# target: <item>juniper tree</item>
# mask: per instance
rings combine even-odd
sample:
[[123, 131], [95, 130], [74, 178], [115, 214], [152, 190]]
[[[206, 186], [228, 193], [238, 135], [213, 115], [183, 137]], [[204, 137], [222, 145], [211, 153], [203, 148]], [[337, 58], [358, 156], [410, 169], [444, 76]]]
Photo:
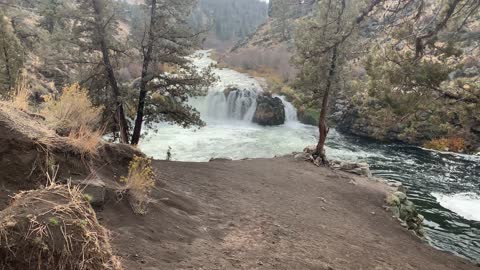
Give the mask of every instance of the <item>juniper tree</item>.
[[480, 121], [480, 87], [478, 83], [479, 74], [462, 75], [462, 69], [478, 66], [478, 34], [474, 28], [480, 18], [480, 2], [467, 0], [432, 1], [411, 0], [396, 6], [384, 6], [377, 16], [383, 34], [376, 37], [368, 55], [364, 60], [366, 71], [366, 80], [356, 80], [355, 94], [352, 96], [353, 104], [358, 109], [360, 121], [371, 127], [373, 136], [384, 140], [393, 129], [397, 139], [411, 143], [420, 143], [440, 137], [459, 137], [472, 144], [479, 140], [478, 125]]
[[41, 0], [39, 3], [38, 12], [41, 17], [39, 22], [39, 26], [47, 30], [51, 35], [54, 31], [56, 26], [63, 23], [62, 18], [63, 14], [62, 13], [63, 5], [63, 1], [57, 0]]
[[359, 25], [368, 15], [382, 0], [371, 0], [365, 9], [361, 10], [361, 3], [350, 0], [323, 0], [319, 2], [318, 10], [314, 17], [306, 19], [298, 25], [295, 36], [296, 54], [293, 59], [299, 68], [299, 72], [296, 80], [296, 85], [308, 96], [317, 103], [320, 109], [320, 113], [318, 126], [319, 130], [319, 138], [315, 153], [316, 158], [318, 163], [326, 164], [328, 163], [325, 152], [325, 143], [329, 130], [326, 121], [329, 108], [329, 104], [332, 93], [339, 89], [338, 74], [342, 71], [343, 65], [348, 58], [350, 45], [356, 34]]
[[14, 87], [17, 77], [22, 66], [24, 61], [24, 57], [23, 48], [19, 40], [16, 36], [13, 29], [10, 21], [4, 14], [0, 13], [0, 89], [2, 92], [0, 95], [8, 95], [10, 90]]
[[[170, 121], [184, 126], [197, 125], [203, 125], [198, 113], [194, 108], [187, 104], [188, 99], [193, 96], [204, 94], [204, 87], [210, 83], [211, 79], [210, 73], [200, 74], [187, 56], [190, 55], [199, 35], [191, 30], [186, 20], [195, 2], [191, 0], [168, 1], [164, 0], [148, 0], [145, 6], [145, 27], [141, 33], [134, 33], [133, 37], [142, 57], [142, 70], [138, 90], [138, 103], [134, 128], [131, 143], [135, 145], [139, 142], [144, 121], [148, 123], [162, 121]], [[170, 67], [170, 72], [166, 72], [165, 67]], [[163, 65], [164, 69], [158, 68]]]
[[[73, 30], [73, 37], [75, 42], [86, 57], [85, 63], [91, 64], [95, 67], [101, 67], [111, 90], [114, 103], [115, 118], [119, 128], [121, 143], [129, 143], [128, 126], [125, 114], [122, 96], [112, 62], [112, 52], [116, 52], [120, 48], [116, 38], [118, 27], [115, 12], [112, 7], [115, 5], [109, 0], [79, 0], [78, 3], [77, 13], [73, 16], [75, 20], [75, 24]], [[101, 59], [91, 59], [91, 56], [95, 57], [98, 52], [101, 56]]]

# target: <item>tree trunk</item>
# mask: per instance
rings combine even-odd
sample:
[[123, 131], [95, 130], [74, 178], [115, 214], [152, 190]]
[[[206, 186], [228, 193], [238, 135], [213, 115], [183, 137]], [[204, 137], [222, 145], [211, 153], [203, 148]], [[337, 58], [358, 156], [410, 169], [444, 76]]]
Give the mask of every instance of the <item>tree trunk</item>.
[[326, 117], [328, 109], [328, 104], [330, 92], [334, 78], [336, 69], [337, 56], [338, 52], [338, 45], [333, 48], [330, 67], [322, 102], [322, 106], [319, 119], [319, 140], [316, 149], [316, 154], [320, 160], [323, 165], [328, 164], [328, 160], [327, 160], [324, 147], [325, 147], [325, 143], [328, 133], [329, 129], [326, 123]]
[[148, 34], [148, 39], [146, 47], [143, 47], [143, 56], [144, 56], [142, 68], [139, 97], [134, 129], [131, 142], [132, 145], [137, 145], [140, 139], [143, 122], [145, 105], [145, 101], [147, 93], [146, 87], [148, 82], [148, 69], [150, 64], [152, 60], [152, 54], [155, 37], [154, 39], [155, 18], [156, 14], [156, 6], [157, 2], [156, 0], [152, 0], [150, 14], [150, 26]]
[[121, 142], [128, 144], [129, 140], [128, 135], [128, 126], [124, 110], [123, 103], [121, 99], [121, 95], [115, 75], [113, 69], [110, 59], [109, 50], [105, 39], [105, 35], [104, 26], [101, 17], [102, 15], [98, 1], [99, 0], [92, 0], [92, 2], [95, 14], [95, 21], [102, 54], [103, 62], [109, 83], [112, 89], [116, 105], [115, 114], [119, 128]]
[[12, 89], [13, 85], [10, 68], [9, 57], [6, 45], [6, 40], [4, 37], [3, 47], [3, 51], [5, 59], [6, 74], [8, 82], [8, 89], [6, 90], [10, 91]]

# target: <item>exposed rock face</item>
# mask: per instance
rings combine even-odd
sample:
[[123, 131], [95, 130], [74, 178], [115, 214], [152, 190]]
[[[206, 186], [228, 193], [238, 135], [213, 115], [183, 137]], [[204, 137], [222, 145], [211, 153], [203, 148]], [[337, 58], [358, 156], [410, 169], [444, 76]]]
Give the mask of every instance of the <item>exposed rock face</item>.
[[253, 122], [264, 126], [268, 126], [281, 125], [285, 123], [285, 109], [283, 104], [280, 98], [263, 95], [257, 97], [257, 107], [253, 118]]

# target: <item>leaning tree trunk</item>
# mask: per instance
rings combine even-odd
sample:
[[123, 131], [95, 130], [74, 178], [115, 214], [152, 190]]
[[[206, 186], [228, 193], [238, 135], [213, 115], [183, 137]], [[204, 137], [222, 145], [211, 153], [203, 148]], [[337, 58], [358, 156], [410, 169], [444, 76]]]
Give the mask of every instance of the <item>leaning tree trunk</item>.
[[8, 50], [6, 46], [6, 41], [4, 37], [3, 46], [3, 50], [5, 61], [5, 69], [8, 82], [8, 86], [7, 90], [9, 91], [11, 90], [13, 86], [13, 82], [11, 74], [10, 67], [9, 59]]
[[330, 92], [334, 78], [336, 69], [337, 56], [338, 52], [338, 46], [335, 46], [332, 51], [332, 55], [331, 59], [329, 72], [323, 97], [322, 102], [322, 106], [319, 119], [319, 140], [316, 149], [317, 160], [318, 158], [323, 165], [328, 164], [328, 161], [326, 157], [325, 148], [325, 143], [328, 133], [329, 129], [326, 123], [326, 119], [328, 108], [328, 104]]
[[99, 6], [98, 0], [92, 0], [92, 2], [95, 14], [95, 21], [97, 29], [97, 33], [99, 40], [102, 54], [103, 62], [109, 83], [112, 88], [116, 106], [115, 113], [118, 125], [119, 125], [120, 138], [122, 143], [127, 143], [127, 145], [129, 141], [128, 134], [128, 126], [124, 110], [123, 103], [121, 99], [121, 95], [115, 75], [113, 69], [110, 59], [109, 50], [105, 39], [105, 35], [104, 26], [101, 18], [102, 14], [101, 9]]
[[140, 139], [143, 122], [144, 115], [145, 101], [147, 93], [147, 89], [146, 89], [148, 81], [148, 69], [150, 64], [152, 60], [152, 56], [154, 41], [155, 40], [154, 35], [155, 26], [156, 6], [157, 0], [152, 0], [151, 5], [150, 16], [150, 28], [149, 28], [147, 45], [143, 49], [144, 58], [143, 61], [141, 78], [140, 87], [139, 99], [138, 103], [137, 112], [134, 129], [131, 142], [132, 145], [137, 145]]

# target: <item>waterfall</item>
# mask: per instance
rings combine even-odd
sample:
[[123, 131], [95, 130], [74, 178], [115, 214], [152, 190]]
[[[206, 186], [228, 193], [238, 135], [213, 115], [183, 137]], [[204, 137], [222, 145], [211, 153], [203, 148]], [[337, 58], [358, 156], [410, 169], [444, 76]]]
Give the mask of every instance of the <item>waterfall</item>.
[[288, 102], [284, 96], [275, 96], [279, 98], [280, 98], [285, 108], [285, 116], [286, 122], [298, 122], [297, 114], [297, 110], [292, 103]]
[[[243, 74], [233, 70], [224, 68], [214, 68], [214, 73], [219, 79], [214, 85], [209, 88], [206, 97], [191, 100], [192, 105], [199, 111], [204, 120], [235, 120], [248, 122], [252, 122], [253, 117], [257, 106], [257, 96], [263, 92], [261, 84], [254, 78], [246, 74]], [[217, 63], [210, 58], [210, 51], [198, 51], [190, 58], [200, 71], [201, 70]], [[282, 96], [278, 96], [284, 105], [286, 122], [297, 122], [297, 112], [293, 105]]]
[[210, 119], [223, 120], [231, 119], [234, 120], [241, 120], [251, 122], [257, 105], [256, 100], [258, 94], [256, 90], [247, 89], [241, 90], [237, 89], [229, 91], [217, 91], [213, 89], [208, 92], [205, 102], [206, 109], [204, 111], [206, 117]]

